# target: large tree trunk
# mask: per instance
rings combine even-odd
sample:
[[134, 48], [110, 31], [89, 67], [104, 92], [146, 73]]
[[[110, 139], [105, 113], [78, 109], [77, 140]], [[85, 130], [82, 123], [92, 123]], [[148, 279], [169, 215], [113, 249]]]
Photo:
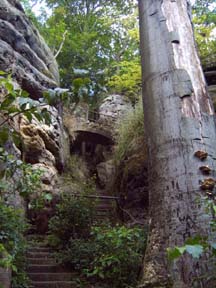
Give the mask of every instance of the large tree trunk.
[[[202, 287], [207, 284], [206, 278], [197, 280], [198, 276], [202, 276], [211, 268], [204, 264], [206, 256], [196, 261], [188, 255], [184, 255], [175, 263], [168, 263], [166, 249], [178, 245], [183, 245], [187, 238], [198, 234], [205, 235], [209, 232], [209, 218], [205, 215], [205, 190], [207, 186], [201, 186], [201, 182], [208, 178], [214, 178], [216, 163], [216, 132], [212, 105], [206, 90], [206, 85], [194, 42], [192, 26], [190, 16], [190, 3], [186, 0], [139, 0], [141, 47], [143, 75], [143, 90], [145, 125], [145, 133], [148, 141], [149, 159], [149, 170], [150, 216], [151, 220], [149, 238], [144, 263], [143, 276], [140, 287], [173, 287], [177, 288]], [[206, 177], [199, 168], [204, 165], [211, 167], [211, 175]], [[216, 287], [209, 283], [206, 287], [211, 288]]]

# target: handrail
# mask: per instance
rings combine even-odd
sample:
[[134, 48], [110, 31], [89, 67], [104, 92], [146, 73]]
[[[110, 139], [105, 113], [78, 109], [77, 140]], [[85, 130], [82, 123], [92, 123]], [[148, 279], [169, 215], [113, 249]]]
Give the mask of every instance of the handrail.
[[97, 195], [82, 195], [74, 193], [75, 194], [71, 193], [73, 194], [69, 194], [76, 197], [92, 198], [104, 199], [111, 200], [118, 200], [121, 198], [119, 197], [113, 196], [109, 196], [103, 195], [105, 196]]

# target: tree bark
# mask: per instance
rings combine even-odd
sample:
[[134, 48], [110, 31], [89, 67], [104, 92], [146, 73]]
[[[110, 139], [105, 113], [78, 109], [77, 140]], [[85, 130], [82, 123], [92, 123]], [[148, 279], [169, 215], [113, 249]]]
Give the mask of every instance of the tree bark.
[[[207, 178], [215, 179], [216, 157], [216, 135], [215, 122], [213, 114], [213, 107], [208, 95], [205, 81], [195, 45], [190, 15], [190, 3], [186, 0], [139, 0], [141, 51], [143, 79], [143, 93], [145, 128], [145, 134], [147, 138], [149, 158], [149, 172], [150, 230], [148, 243], [144, 261], [143, 275], [140, 287], [173, 287], [177, 288], [204, 287], [213, 288], [215, 284], [209, 282], [201, 277], [211, 269], [210, 265], [206, 264], [207, 255], [196, 261], [186, 254], [181, 257], [177, 262], [168, 263], [166, 249], [170, 247], [183, 245], [187, 238], [197, 235], [208, 235], [210, 216], [205, 216], [205, 199], [206, 193], [201, 183]], [[211, 175], [205, 176], [199, 168], [204, 165], [211, 167]]]

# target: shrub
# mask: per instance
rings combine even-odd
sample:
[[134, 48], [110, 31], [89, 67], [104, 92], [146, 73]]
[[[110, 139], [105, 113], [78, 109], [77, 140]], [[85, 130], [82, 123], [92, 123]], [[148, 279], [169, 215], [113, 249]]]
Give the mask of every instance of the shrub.
[[40, 180], [41, 172], [33, 169], [31, 165], [24, 163], [15, 156], [9, 153], [12, 141], [17, 147], [21, 143], [19, 134], [16, 131], [13, 120], [19, 115], [24, 116], [30, 123], [33, 118], [50, 125], [51, 119], [45, 104], [44, 99], [37, 101], [30, 98], [28, 93], [18, 88], [14, 85], [12, 77], [4, 72], [0, 71], [0, 153], [0, 267], [12, 269], [13, 273], [12, 283], [12, 287], [17, 288], [23, 288], [28, 287], [26, 274], [24, 272], [25, 261], [24, 260], [24, 254], [26, 246], [23, 235], [26, 228], [26, 224], [24, 220], [24, 212], [16, 210], [7, 204], [16, 202], [14, 195], [18, 194], [27, 200], [30, 194], [34, 192], [40, 185]]
[[133, 103], [135, 102], [140, 94], [141, 90], [141, 72], [140, 59], [138, 58], [134, 61], [123, 61], [119, 62], [115, 65], [118, 70], [118, 72], [110, 78], [109, 83], [108, 81], [108, 86], [112, 93], [116, 93], [124, 95]]
[[114, 156], [116, 161], [119, 162], [125, 158], [127, 156], [131, 155], [137, 148], [140, 144], [142, 145], [142, 149], [146, 150], [143, 146], [144, 140], [144, 120], [142, 103], [141, 99], [140, 99], [136, 106], [134, 110], [129, 112], [120, 123], [117, 132], [116, 142], [117, 144], [115, 150], [115, 154]]
[[57, 243], [61, 243], [61, 245], [65, 245], [70, 238], [76, 239], [77, 238], [84, 238], [89, 236], [91, 226], [95, 218], [95, 201], [91, 199], [85, 198], [81, 195], [78, 197], [73, 195], [67, 194], [63, 194], [60, 202], [57, 207], [56, 215], [50, 220], [49, 227], [49, 233], [51, 234], [49, 237], [51, 246], [55, 241], [57, 245]]
[[74, 269], [78, 271], [83, 272], [91, 265], [92, 262], [93, 264], [95, 254], [97, 249], [96, 248], [96, 243], [90, 239], [70, 239], [65, 249], [57, 253], [57, 257], [56, 257], [60, 263], [62, 263], [66, 264], [70, 266]]
[[26, 247], [26, 243], [23, 235], [27, 228], [27, 225], [24, 219], [23, 211], [19, 210], [16, 210], [12, 207], [7, 206], [1, 198], [0, 200], [0, 260], [0, 267], [12, 269], [13, 273], [12, 283], [12, 287], [17, 288], [21, 287], [26, 288], [28, 287], [27, 282], [27, 277], [24, 271], [25, 265], [24, 256]]
[[140, 269], [145, 246], [145, 236], [144, 229], [138, 228], [128, 228], [124, 226], [108, 227], [97, 227], [92, 227], [91, 236], [87, 239], [71, 239], [69, 243], [64, 250], [58, 253], [58, 258], [62, 262], [71, 264], [73, 268], [80, 271], [89, 278], [94, 280], [94, 282], [102, 282], [110, 287], [120, 288], [135, 284], [138, 276], [139, 269]]
[[103, 279], [107, 282], [113, 287], [125, 287], [129, 285], [135, 284], [141, 264], [142, 256], [144, 252], [145, 241], [144, 230], [140, 228], [128, 228], [124, 226], [118, 226], [114, 227], [94, 227], [92, 231], [92, 235], [96, 245], [96, 251], [94, 259], [90, 267], [86, 271], [88, 276], [95, 276], [99, 279]]
[[0, 125], [0, 146], [3, 147], [5, 143], [9, 140], [13, 140], [18, 145], [20, 141], [19, 136], [15, 130], [11, 120], [12, 120], [19, 115], [24, 115], [29, 122], [31, 122], [34, 116], [38, 121], [45, 121], [45, 123], [49, 125], [51, 122], [50, 114], [45, 106], [49, 99], [47, 97], [39, 99], [39, 101], [29, 98], [29, 94], [25, 91], [21, 89], [15, 87], [12, 77], [4, 72], [0, 70], [0, 114], [1, 118]]

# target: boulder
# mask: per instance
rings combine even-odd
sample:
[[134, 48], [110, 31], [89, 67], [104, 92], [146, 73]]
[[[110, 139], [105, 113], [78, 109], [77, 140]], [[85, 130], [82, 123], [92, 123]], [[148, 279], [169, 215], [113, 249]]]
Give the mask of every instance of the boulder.
[[48, 107], [50, 112], [51, 118], [51, 124], [47, 125], [38, 121], [38, 120], [34, 118], [31, 123], [24, 117], [21, 116], [19, 122], [19, 129], [21, 136], [23, 144], [22, 151], [22, 156], [25, 161], [32, 164], [42, 164], [47, 167], [51, 167], [52, 171], [56, 171], [62, 172], [64, 169], [67, 157], [69, 157], [69, 144], [67, 139], [67, 135], [64, 130], [61, 118], [57, 116], [58, 114], [57, 110], [53, 107]]
[[125, 97], [121, 95], [115, 94], [114, 95], [110, 95], [104, 99], [102, 103], [99, 108], [99, 119], [102, 123], [105, 122], [104, 124], [106, 124], [111, 125], [115, 123], [125, 115], [125, 113], [132, 109], [132, 105], [130, 101]]
[[48, 166], [47, 164], [39, 163], [35, 164], [33, 166], [34, 169], [38, 169], [42, 171], [43, 173], [41, 177], [42, 183], [45, 185], [50, 185], [54, 188], [58, 181], [57, 172], [56, 168], [52, 166]]

